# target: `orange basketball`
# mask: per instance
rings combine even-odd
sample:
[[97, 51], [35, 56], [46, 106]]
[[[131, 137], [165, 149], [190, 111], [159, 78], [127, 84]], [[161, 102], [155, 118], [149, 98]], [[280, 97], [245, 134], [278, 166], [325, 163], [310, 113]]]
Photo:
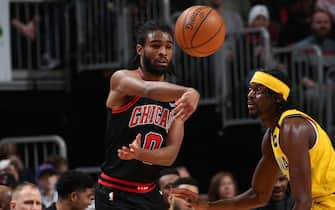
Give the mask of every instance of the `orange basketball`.
[[224, 22], [220, 14], [216, 10], [212, 8], [207, 6], [198, 5], [190, 7], [181, 13], [176, 22], [175, 31], [175, 36], [177, 43], [182, 50], [188, 54], [195, 57], [205, 57], [210, 55], [216, 52], [220, 48], [223, 43], [225, 38], [226, 30]]

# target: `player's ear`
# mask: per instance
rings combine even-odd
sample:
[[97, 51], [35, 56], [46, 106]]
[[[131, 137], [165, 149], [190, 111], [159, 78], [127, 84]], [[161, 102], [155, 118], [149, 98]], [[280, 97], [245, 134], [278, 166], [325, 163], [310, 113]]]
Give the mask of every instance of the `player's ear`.
[[144, 50], [142, 45], [138, 44], [136, 46], [136, 51], [138, 55], [142, 56], [143, 54], [143, 50]]

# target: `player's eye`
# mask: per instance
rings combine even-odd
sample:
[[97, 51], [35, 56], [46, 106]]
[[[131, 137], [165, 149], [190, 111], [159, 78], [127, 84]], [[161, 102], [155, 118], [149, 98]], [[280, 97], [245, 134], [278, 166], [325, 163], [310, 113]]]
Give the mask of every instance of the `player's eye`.
[[160, 45], [155, 44], [150, 46], [155, 49], [159, 49], [160, 47]]

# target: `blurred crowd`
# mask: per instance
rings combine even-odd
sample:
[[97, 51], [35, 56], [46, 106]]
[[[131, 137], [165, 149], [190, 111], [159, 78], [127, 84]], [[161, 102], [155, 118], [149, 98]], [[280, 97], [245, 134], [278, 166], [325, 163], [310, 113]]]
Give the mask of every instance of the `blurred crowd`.
[[[80, 210], [94, 210], [94, 189], [96, 182], [95, 178], [90, 174], [70, 169], [66, 159], [58, 155], [50, 155], [47, 160], [39, 165], [35, 171], [31, 168], [26, 167], [22, 161], [15, 145], [11, 144], [5, 144], [0, 146], [0, 209], [5, 210], [63, 210], [67, 209]], [[239, 193], [237, 181], [232, 173], [228, 171], [219, 171], [212, 175], [207, 192], [201, 193], [197, 179], [193, 178], [187, 167], [182, 166], [176, 167], [168, 167], [161, 170], [159, 178], [157, 180], [157, 184], [169, 210], [192, 210], [193, 208], [188, 201], [177, 197], [170, 190], [176, 188], [186, 189], [198, 194], [208, 201], [214, 201], [226, 198], [231, 198], [235, 196]], [[272, 196], [267, 206], [258, 209], [276, 209], [287, 210], [293, 208], [294, 202], [290, 194], [287, 176], [280, 174], [273, 190]]]

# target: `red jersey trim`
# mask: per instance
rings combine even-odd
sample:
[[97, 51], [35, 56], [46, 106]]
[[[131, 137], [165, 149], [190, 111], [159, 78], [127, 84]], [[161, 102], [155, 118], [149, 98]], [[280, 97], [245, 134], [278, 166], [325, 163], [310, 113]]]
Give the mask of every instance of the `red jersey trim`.
[[118, 108], [112, 109], [112, 113], [114, 114], [123, 112], [127, 110], [138, 101], [141, 97], [140, 96], [136, 96], [130, 100], [127, 104], [123, 106]]
[[142, 187], [138, 186], [137, 188], [130, 188], [123, 186], [121, 186], [114, 184], [106, 182], [100, 179], [98, 179], [98, 183], [106, 187], [108, 187], [124, 191], [128, 192], [139, 193], [146, 193], [151, 191], [157, 186], [154, 184], [150, 187]]
[[100, 173], [101, 178], [114, 182], [131, 186], [142, 187], [146, 187], [154, 184], [154, 182], [147, 183], [143, 183], [130, 181], [124, 180], [117, 178], [109, 176], [102, 172], [101, 175]]

